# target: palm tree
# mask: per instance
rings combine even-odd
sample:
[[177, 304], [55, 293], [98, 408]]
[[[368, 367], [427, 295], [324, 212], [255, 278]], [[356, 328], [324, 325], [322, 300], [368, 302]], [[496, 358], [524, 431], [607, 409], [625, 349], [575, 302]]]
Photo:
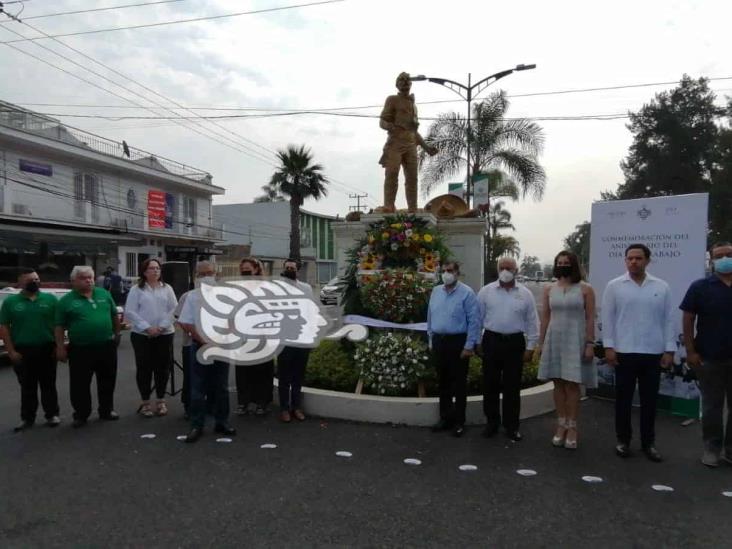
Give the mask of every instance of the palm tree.
[[537, 200], [542, 199], [546, 182], [545, 172], [537, 160], [543, 149], [544, 135], [542, 128], [536, 123], [527, 119], [507, 119], [506, 115], [509, 105], [505, 91], [497, 91], [483, 101], [474, 105], [470, 130], [465, 116], [457, 113], [440, 114], [430, 128], [426, 141], [438, 147], [438, 153], [430, 158], [422, 150], [421, 159], [423, 192], [427, 194], [442, 182], [459, 174], [465, 168], [468, 140], [471, 148], [471, 172], [474, 176], [500, 169], [520, 192], [522, 196], [530, 195]]
[[277, 192], [289, 199], [290, 207], [290, 259], [300, 262], [300, 209], [306, 198], [313, 198], [317, 200], [327, 195], [326, 185], [328, 181], [322, 172], [324, 168], [319, 164], [312, 164], [313, 158], [310, 150], [303, 145], [297, 147], [293, 145], [288, 145], [287, 150], [278, 150], [277, 155], [280, 165], [271, 178], [269, 186]]
[[511, 222], [511, 214], [508, 210], [504, 208], [504, 201], [498, 201], [491, 205], [490, 204], [487, 214], [487, 221], [490, 239], [492, 240], [498, 236], [498, 230], [505, 229], [515, 230], [515, 226]]
[[280, 202], [285, 200], [285, 197], [282, 196], [278, 190], [274, 188], [269, 184], [261, 186], [263, 194], [255, 198], [253, 202], [257, 203]]

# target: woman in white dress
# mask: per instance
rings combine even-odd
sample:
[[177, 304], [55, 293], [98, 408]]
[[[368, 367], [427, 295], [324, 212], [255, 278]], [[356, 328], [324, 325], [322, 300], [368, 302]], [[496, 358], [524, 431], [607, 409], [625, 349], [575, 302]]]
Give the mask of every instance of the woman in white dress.
[[558, 280], [544, 287], [542, 303], [540, 338], [537, 351], [541, 356], [538, 379], [554, 381], [554, 399], [558, 418], [556, 431], [552, 440], [553, 446], [577, 449], [577, 419], [582, 385], [593, 388], [597, 386], [597, 373], [593, 363], [594, 346], [595, 296], [592, 286], [582, 281], [582, 274], [576, 254], [563, 250], [554, 259], [554, 277]]

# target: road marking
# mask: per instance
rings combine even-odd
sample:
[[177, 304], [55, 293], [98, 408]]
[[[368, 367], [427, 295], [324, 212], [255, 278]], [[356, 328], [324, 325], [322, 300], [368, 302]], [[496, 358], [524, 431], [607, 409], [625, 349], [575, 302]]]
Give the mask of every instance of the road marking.
[[154, 439], [156, 438], [156, 434], [148, 433], [150, 434], [144, 434], [140, 435], [140, 438], [145, 439]]
[[404, 463], [408, 465], [412, 465], [417, 466], [422, 464], [421, 460], [412, 458], [407, 458], [403, 460]]
[[534, 470], [530, 469], [520, 469], [516, 471], [517, 474], [528, 477], [531, 476], [536, 476], [537, 474], [538, 473]]
[[653, 490], [663, 492], [673, 492], [674, 490], [675, 489], [671, 487], [666, 485], [655, 484], [651, 486]]
[[348, 458], [352, 457], [352, 453], [347, 451], [337, 451], [335, 456]]
[[459, 466], [459, 470], [464, 471], [474, 471], [478, 470], [478, 466], [471, 464], [464, 464]]

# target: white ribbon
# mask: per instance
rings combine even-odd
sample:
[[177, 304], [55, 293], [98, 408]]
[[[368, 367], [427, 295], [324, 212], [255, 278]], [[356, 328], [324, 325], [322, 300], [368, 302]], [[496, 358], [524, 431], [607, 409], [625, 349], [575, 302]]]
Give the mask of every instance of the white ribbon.
[[402, 324], [396, 323], [359, 315], [346, 315], [343, 319], [345, 323], [352, 324], [357, 324], [379, 328], [390, 328], [420, 331], [427, 331], [427, 322]]

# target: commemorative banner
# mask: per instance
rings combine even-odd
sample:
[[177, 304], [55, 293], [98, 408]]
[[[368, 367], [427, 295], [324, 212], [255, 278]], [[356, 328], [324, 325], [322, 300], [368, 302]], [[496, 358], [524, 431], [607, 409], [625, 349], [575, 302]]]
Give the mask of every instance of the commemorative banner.
[[[625, 272], [624, 253], [628, 245], [641, 242], [651, 249], [652, 255], [648, 272], [664, 280], [670, 285], [676, 309], [677, 345], [673, 371], [661, 373], [659, 408], [681, 415], [698, 417], [699, 405], [699, 390], [693, 375], [686, 365], [681, 325], [682, 313], [678, 308], [691, 282], [705, 276], [707, 252], [708, 193], [593, 203], [592, 207], [591, 228], [590, 281], [597, 295], [597, 339], [602, 340], [601, 311], [602, 294], [608, 282]], [[600, 360], [598, 364], [598, 395], [603, 396], [614, 396], [615, 370]]]

